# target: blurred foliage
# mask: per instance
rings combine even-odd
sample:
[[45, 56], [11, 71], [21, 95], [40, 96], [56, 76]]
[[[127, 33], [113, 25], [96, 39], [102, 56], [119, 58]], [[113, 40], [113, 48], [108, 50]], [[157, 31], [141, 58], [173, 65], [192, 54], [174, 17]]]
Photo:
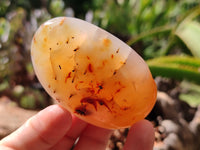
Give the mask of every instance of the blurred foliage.
[[[0, 0], [0, 96], [5, 95], [18, 102], [20, 106], [30, 109], [43, 108], [51, 102], [50, 99], [43, 90], [35, 76], [30, 58], [30, 50], [31, 40], [36, 29], [45, 21], [53, 17], [62, 16], [70, 16], [80, 18], [93, 23], [112, 33], [124, 41], [136, 50], [147, 62], [151, 70], [154, 77], [159, 76], [177, 79], [184, 82], [186, 80], [196, 82], [187, 82], [187, 85], [192, 84], [198, 85], [200, 81], [200, 66], [199, 62], [200, 52], [200, 1], [194, 0], [112, 0], [24, 0]], [[181, 99], [189, 101], [194, 101], [194, 97], [191, 96], [192, 91], [199, 92], [188, 88], [188, 86], [182, 86], [183, 89], [187, 89], [185, 95], [180, 95]]]
[[54, 16], [63, 16], [64, 14], [64, 7], [65, 5], [63, 1], [61, 0], [54, 0], [50, 2], [49, 5], [49, 10], [53, 17]]
[[186, 81], [183, 81], [180, 86], [182, 91], [179, 96], [180, 99], [187, 102], [189, 104], [194, 107], [199, 105], [200, 103], [200, 85]]
[[198, 57], [200, 58], [200, 49], [199, 51], [200, 45], [200, 41], [199, 43], [200, 35], [200, 23], [196, 21], [186, 21], [188, 22], [181, 23], [181, 24], [178, 28], [175, 34], [184, 42], [191, 52], [193, 56]]
[[180, 80], [186, 79], [192, 81], [196, 81], [194, 82], [200, 83], [200, 59], [192, 57], [186, 56], [165, 56], [163, 57], [155, 58], [151, 60], [148, 60], [147, 63], [148, 64], [151, 71], [155, 76], [160, 76], [172, 78]]

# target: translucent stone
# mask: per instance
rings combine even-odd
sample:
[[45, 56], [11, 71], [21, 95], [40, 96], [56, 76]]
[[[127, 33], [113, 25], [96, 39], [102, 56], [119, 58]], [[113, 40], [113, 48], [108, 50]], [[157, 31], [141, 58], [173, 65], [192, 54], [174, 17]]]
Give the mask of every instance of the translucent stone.
[[41, 83], [50, 96], [57, 100], [60, 104], [73, 114], [87, 122], [100, 127], [113, 129], [129, 127], [136, 122], [146, 117], [155, 104], [157, 91], [156, 86], [148, 67], [144, 60], [130, 47], [120, 40], [111, 34], [94, 25], [79, 19], [63, 17], [59, 17], [50, 20], [41, 25], [35, 34], [32, 41], [31, 52], [32, 60], [35, 71], [38, 78]]

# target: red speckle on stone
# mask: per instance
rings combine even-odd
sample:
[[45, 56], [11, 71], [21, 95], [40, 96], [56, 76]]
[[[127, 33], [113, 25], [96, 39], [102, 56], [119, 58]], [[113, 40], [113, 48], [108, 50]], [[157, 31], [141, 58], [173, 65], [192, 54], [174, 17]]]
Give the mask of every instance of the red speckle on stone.
[[87, 103], [93, 105], [96, 111], [97, 111], [97, 103], [102, 106], [103, 104], [111, 113], [111, 110], [108, 106], [104, 101], [104, 100], [96, 98], [86, 97], [80, 100], [82, 101], [79, 102], [83, 103]]
[[69, 72], [65, 79], [65, 84], [67, 82], [68, 78], [71, 78], [71, 72]]
[[97, 111], [97, 106], [96, 99], [90, 98], [91, 97], [86, 97], [80, 100], [82, 101], [79, 102], [84, 103], [88, 103], [93, 105], [96, 111]]
[[88, 66], [88, 71], [92, 73], [93, 72], [93, 68], [91, 62]]
[[86, 108], [86, 105], [82, 105], [75, 108], [75, 113], [79, 114], [80, 115], [85, 116], [89, 114], [89, 113]]

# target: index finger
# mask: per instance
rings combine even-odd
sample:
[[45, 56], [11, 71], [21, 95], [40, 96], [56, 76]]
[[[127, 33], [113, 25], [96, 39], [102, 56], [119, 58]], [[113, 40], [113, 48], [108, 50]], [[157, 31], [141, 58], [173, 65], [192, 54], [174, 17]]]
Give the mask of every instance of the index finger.
[[152, 150], [153, 148], [154, 140], [155, 138], [153, 125], [148, 121], [147, 120], [143, 120], [134, 124], [130, 129], [128, 134], [126, 144], [125, 142], [124, 149], [122, 150]]

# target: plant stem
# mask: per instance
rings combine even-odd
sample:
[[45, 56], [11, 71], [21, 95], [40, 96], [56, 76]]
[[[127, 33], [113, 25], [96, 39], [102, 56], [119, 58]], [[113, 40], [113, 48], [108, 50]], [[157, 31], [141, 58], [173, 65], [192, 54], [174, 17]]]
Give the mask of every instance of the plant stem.
[[163, 26], [157, 27], [153, 29], [146, 32], [143, 32], [135, 37], [130, 38], [129, 42], [128, 40], [127, 43], [129, 46], [130, 46], [142, 39], [146, 37], [154, 35], [165, 32], [170, 32], [173, 28], [173, 26], [171, 25], [167, 25]]

